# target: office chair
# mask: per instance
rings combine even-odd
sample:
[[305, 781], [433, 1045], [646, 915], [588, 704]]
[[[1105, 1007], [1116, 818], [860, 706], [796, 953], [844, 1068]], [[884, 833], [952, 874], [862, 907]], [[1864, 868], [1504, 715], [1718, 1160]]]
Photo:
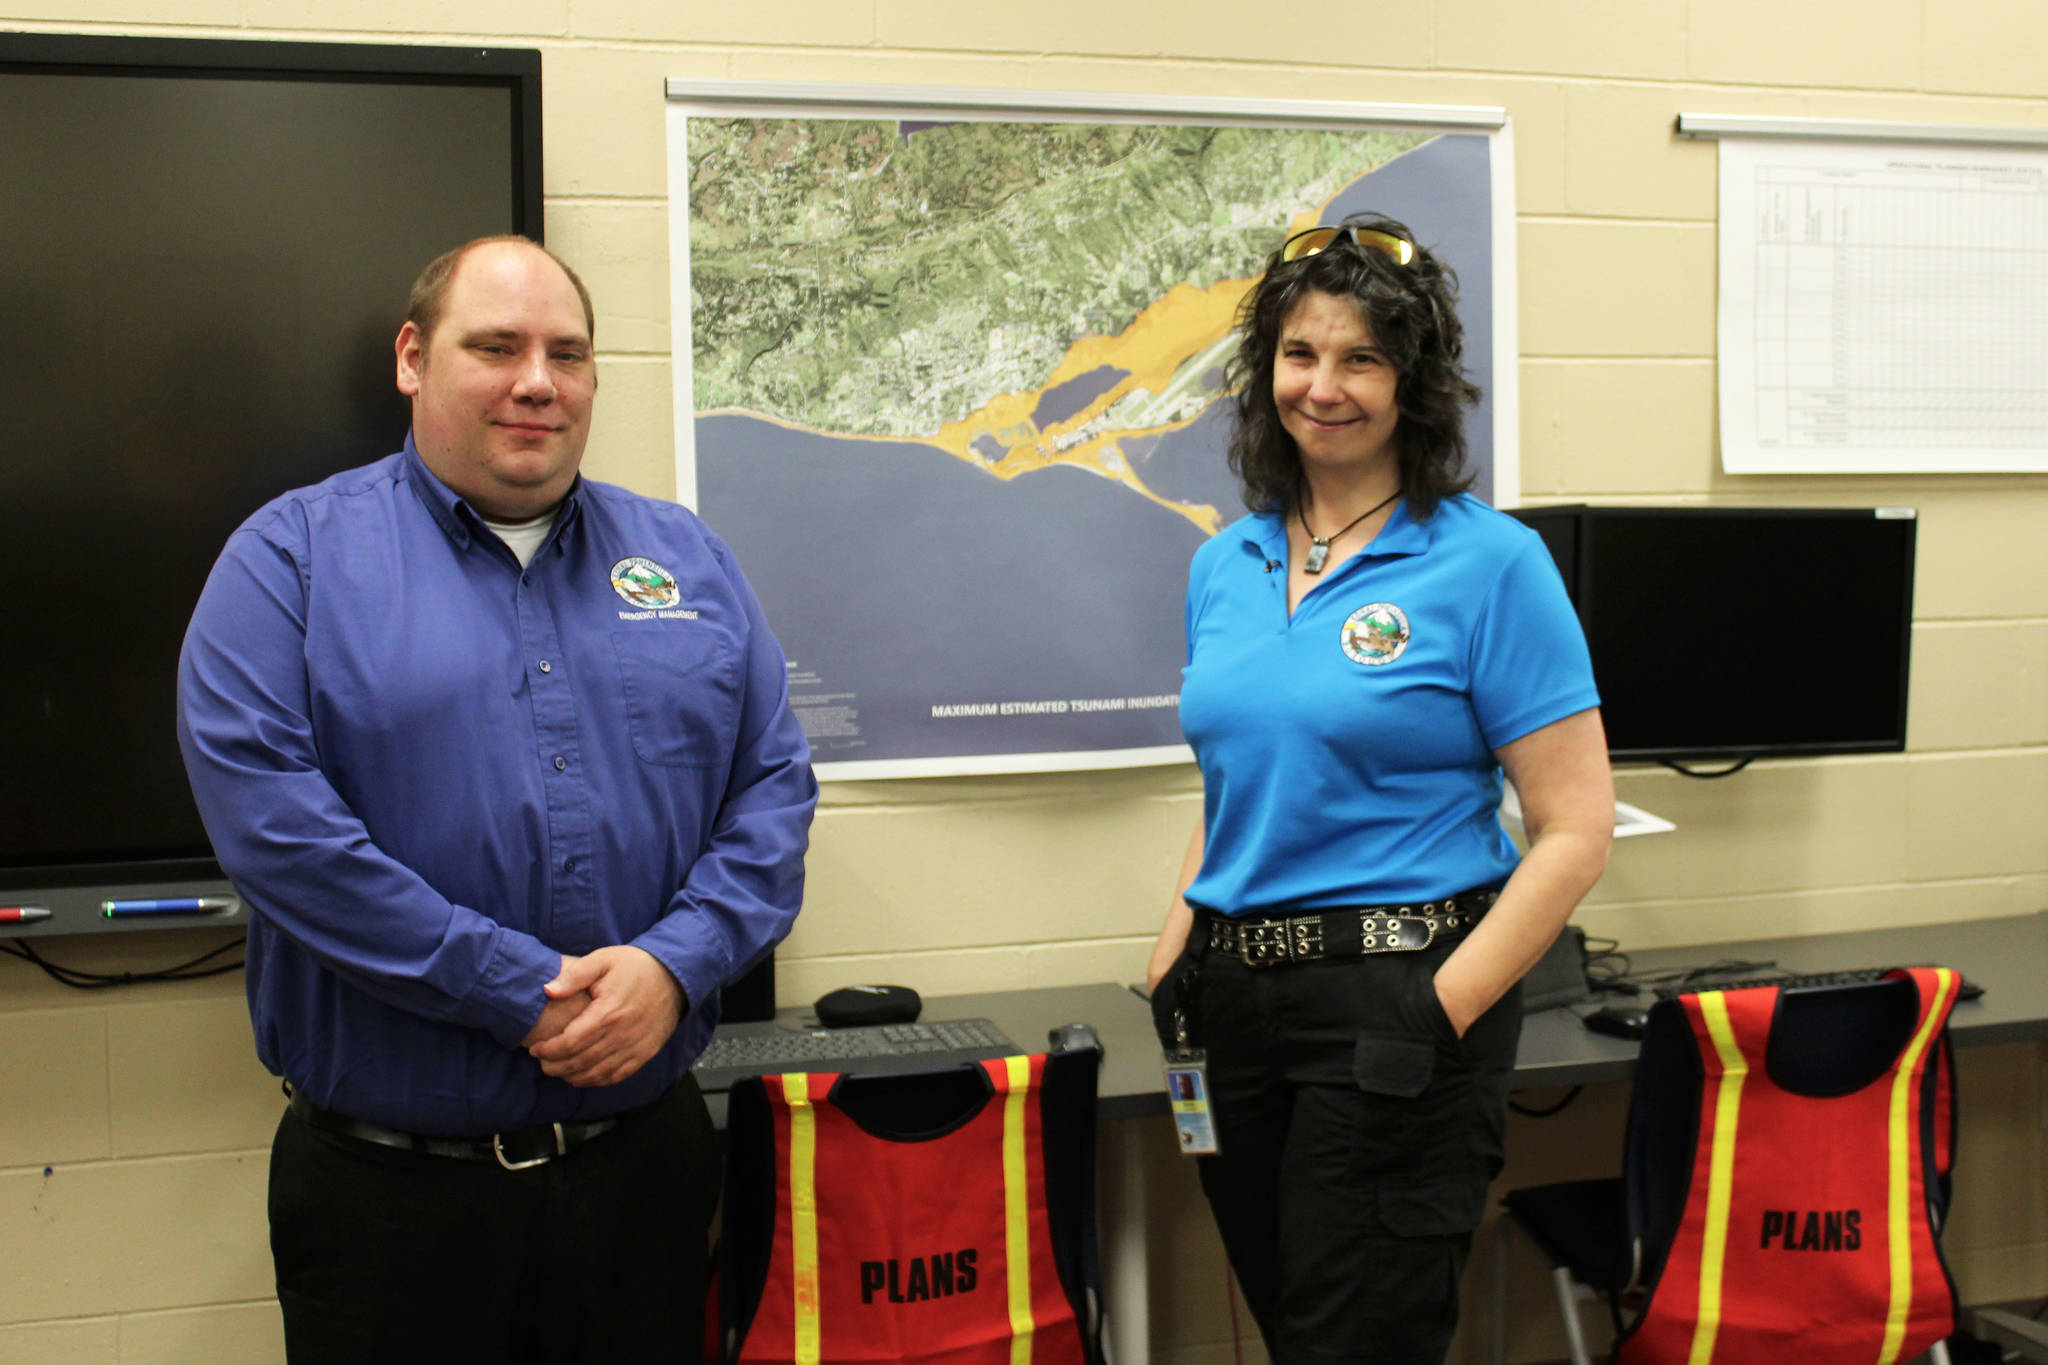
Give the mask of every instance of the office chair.
[[1095, 1099], [1099, 1051], [1088, 1048], [897, 1074], [797, 1074], [744, 1079], [729, 1092], [727, 1171], [714, 1332], [725, 1363], [888, 1361], [1005, 1365], [1028, 1334], [1030, 1359], [1050, 1365], [1102, 1365], [1101, 1289], [1095, 1221]]
[[1799, 990], [1759, 987], [1662, 999], [1650, 1009], [1627, 1121], [1621, 1177], [1512, 1191], [1496, 1234], [1492, 1359], [1505, 1360], [1505, 1231], [1519, 1229], [1548, 1257], [1574, 1365], [1591, 1365], [1578, 1309], [1587, 1297], [1608, 1302], [1616, 1331], [1614, 1359], [1624, 1365], [1670, 1361], [1904, 1361], [1924, 1350], [1941, 1365], [1956, 1321], [1954, 1291], [1935, 1238], [1946, 1210], [1954, 1142], [1953, 1067], [1945, 1025], [1960, 977], [1948, 970], [1915, 968], [1867, 984]]

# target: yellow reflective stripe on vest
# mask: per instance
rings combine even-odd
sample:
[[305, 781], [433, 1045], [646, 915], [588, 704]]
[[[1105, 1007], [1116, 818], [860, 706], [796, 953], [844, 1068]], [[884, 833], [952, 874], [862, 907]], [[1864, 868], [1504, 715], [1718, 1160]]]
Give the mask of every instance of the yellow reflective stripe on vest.
[[1698, 1315], [1687, 1365], [1704, 1365], [1712, 1359], [1722, 1308], [1722, 1282], [1731, 1199], [1741, 1093], [1747, 1074], [1747, 1061], [1735, 1039], [1722, 993], [1701, 993], [1696, 1000], [1723, 1068], [1716, 1093], [1704, 1234], [1701, 1255]]
[[1877, 1365], [1894, 1365], [1902, 1347], [1913, 1296], [1913, 1267], [1910, 1162], [1912, 1147], [1909, 1125], [1915, 1109], [1912, 1090], [1922, 1057], [1937, 1032], [1945, 1004], [1954, 987], [1955, 972], [1937, 968], [1935, 998], [1927, 1007], [1925, 1018], [1899, 1062], [1894, 1077], [1888, 1117], [1889, 1174], [1888, 1207], [1888, 1243], [1890, 1266], [1890, 1293], [1885, 1334]]
[[789, 1115], [789, 1178], [787, 1184], [790, 1200], [793, 1297], [793, 1358], [797, 1365], [816, 1365], [820, 1358], [820, 1335], [817, 1206], [815, 1180], [816, 1137], [815, 1116], [808, 1094], [808, 1076], [801, 1073], [782, 1076], [782, 1089]]
[[1022, 1055], [1005, 1058], [1009, 1086], [1003, 1115], [1003, 1158], [1005, 1197], [1007, 1278], [1012, 1336], [1010, 1355], [1011, 1365], [1030, 1365], [1035, 1324], [1032, 1311], [1031, 1257], [1026, 1140], [1025, 1105], [1029, 1097], [1030, 1059]]

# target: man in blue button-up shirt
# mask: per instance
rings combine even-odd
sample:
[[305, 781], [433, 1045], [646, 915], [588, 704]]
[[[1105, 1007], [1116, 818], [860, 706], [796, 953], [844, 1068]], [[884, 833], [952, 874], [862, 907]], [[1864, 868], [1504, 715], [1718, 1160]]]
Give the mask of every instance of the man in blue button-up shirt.
[[229, 539], [197, 607], [181, 657], [178, 737], [215, 852], [251, 908], [247, 987], [260, 1057], [294, 1094], [273, 1150], [270, 1219], [289, 1348], [298, 1360], [621, 1360], [691, 1339], [702, 1299], [702, 1242], [719, 1177], [713, 1136], [688, 1068], [716, 1023], [719, 991], [784, 937], [800, 903], [803, 855], [817, 790], [787, 696], [784, 658], [728, 548], [685, 509], [578, 477], [597, 385], [589, 295], [558, 259], [520, 239], [488, 239], [451, 252], [423, 272], [396, 344], [398, 388], [412, 400], [412, 432], [403, 452], [277, 499]]

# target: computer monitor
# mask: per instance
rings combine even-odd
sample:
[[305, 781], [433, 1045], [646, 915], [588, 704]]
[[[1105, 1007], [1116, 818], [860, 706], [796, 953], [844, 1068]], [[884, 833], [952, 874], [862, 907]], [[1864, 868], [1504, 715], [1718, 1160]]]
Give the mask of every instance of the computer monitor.
[[1513, 514], [1539, 531], [1556, 560], [1586, 632], [1613, 759], [1676, 761], [1894, 752], [1905, 748], [1916, 522], [1912, 509], [1573, 506], [1516, 510]]
[[175, 667], [182, 634], [210, 566], [232, 529], [272, 496], [398, 449], [409, 413], [394, 385], [393, 344], [412, 277], [431, 257], [474, 236], [510, 232], [541, 237], [540, 56], [536, 51], [0, 34], [0, 310], [10, 337], [0, 396], [10, 427], [0, 470], [0, 619], [9, 664], [0, 670], [0, 905], [35, 904], [63, 912], [30, 931], [69, 932], [110, 926], [96, 911], [101, 896], [168, 897], [225, 891], [187, 786], [174, 735]]

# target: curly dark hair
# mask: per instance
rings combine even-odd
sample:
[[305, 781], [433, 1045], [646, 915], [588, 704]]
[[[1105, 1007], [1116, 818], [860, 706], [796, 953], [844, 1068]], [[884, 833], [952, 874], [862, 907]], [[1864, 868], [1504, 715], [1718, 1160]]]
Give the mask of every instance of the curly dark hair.
[[[1277, 248], [1239, 312], [1242, 341], [1229, 370], [1238, 420], [1229, 445], [1229, 462], [1249, 510], [1279, 512], [1295, 504], [1302, 478], [1299, 454], [1283, 423], [1273, 396], [1273, 376], [1281, 329], [1297, 304], [1309, 293], [1319, 292], [1353, 300], [1397, 374], [1395, 440], [1401, 488], [1414, 520], [1427, 520], [1443, 498], [1471, 487], [1462, 414], [1481, 394], [1462, 368], [1462, 328], [1456, 312], [1457, 275], [1433, 253], [1418, 243], [1409, 265], [1345, 237], [1315, 255], [1284, 263]], [[1375, 230], [1415, 242], [1406, 225], [1381, 215], [1365, 214], [1345, 218], [1344, 224]]]

